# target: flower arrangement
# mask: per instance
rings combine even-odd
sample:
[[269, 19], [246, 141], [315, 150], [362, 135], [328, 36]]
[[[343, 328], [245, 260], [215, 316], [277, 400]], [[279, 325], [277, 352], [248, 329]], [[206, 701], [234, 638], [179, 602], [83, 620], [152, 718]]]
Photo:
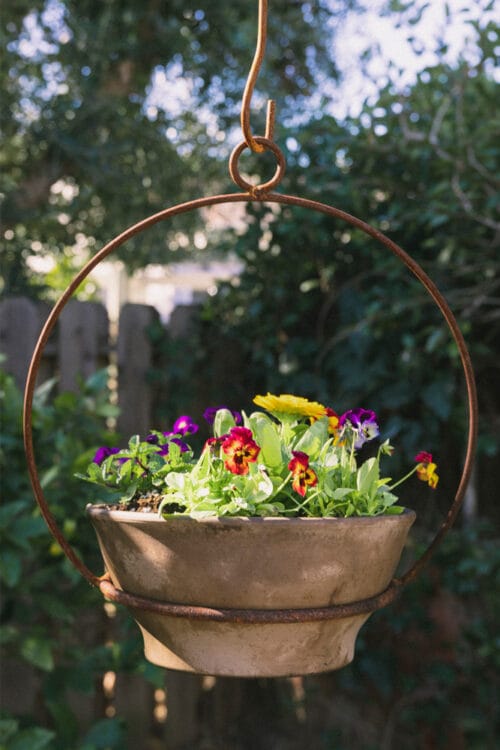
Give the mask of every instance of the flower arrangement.
[[401, 513], [405, 509], [398, 504], [394, 489], [414, 474], [434, 489], [439, 481], [431, 453], [419, 452], [415, 458], [416, 464], [406, 475], [397, 481], [381, 476], [380, 465], [382, 455], [392, 455], [393, 449], [388, 440], [381, 443], [375, 455], [361, 462], [357, 454], [361, 447], [379, 436], [377, 417], [373, 411], [359, 408], [337, 415], [333, 409], [305, 398], [286, 394], [278, 396], [269, 394], [254, 397], [254, 403], [265, 410], [246, 415], [221, 406], [207, 409], [203, 416], [213, 428], [213, 436], [207, 440], [197, 459], [187, 441], [200, 427], [188, 416], [180, 416], [168, 432], [152, 431], [143, 442], [137, 434], [131, 438], [126, 449], [103, 447], [98, 449], [83, 478], [120, 494], [120, 507], [129, 509], [150, 504], [166, 518], [176, 515], [187, 515], [197, 518], [220, 516], [351, 517]]

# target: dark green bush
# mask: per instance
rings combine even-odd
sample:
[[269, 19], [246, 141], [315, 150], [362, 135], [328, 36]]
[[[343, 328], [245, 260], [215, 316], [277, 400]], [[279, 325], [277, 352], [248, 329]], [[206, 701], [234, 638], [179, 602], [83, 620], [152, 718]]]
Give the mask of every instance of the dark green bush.
[[[101, 743], [102, 722], [93, 727], [79, 720], [79, 704], [86, 701], [95, 708], [90, 713], [100, 721], [104, 705], [100, 693], [103, 673], [111, 669], [136, 669], [140, 652], [136, 635], [120, 644], [105, 645], [106, 624], [101, 595], [89, 586], [71, 566], [48, 531], [33, 497], [26, 466], [21, 433], [22, 397], [11, 376], [0, 370], [0, 391], [2, 418], [0, 442], [0, 463], [2, 498], [0, 509], [0, 574], [2, 585], [2, 598], [0, 614], [0, 642], [3, 680], [0, 743], [1, 750], [66, 750], [77, 747], [82, 734], [89, 733], [80, 746], [86, 750], [123, 747], [124, 730], [120, 719], [106, 719], [106, 745]], [[63, 393], [52, 397], [54, 383], [46, 383], [37, 390], [33, 409], [34, 441], [40, 477], [52, 511], [66, 537], [89, 566], [98, 572], [102, 567], [92, 529], [85, 517], [85, 506], [92, 498], [89, 489], [73, 476], [86, 465], [97, 445], [108, 443], [115, 438], [106, 427], [106, 420], [112, 413], [109, 403], [105, 372], [101, 372], [82, 384], [79, 393]]]

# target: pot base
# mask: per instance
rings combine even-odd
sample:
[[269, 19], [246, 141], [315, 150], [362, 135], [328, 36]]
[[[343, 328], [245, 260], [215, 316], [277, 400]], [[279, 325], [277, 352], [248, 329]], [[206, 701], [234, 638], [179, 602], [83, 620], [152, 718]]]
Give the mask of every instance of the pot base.
[[211, 623], [187, 620], [183, 618], [163, 617], [146, 612], [132, 612], [144, 638], [144, 653], [147, 660], [159, 666], [175, 670], [220, 676], [243, 677], [282, 677], [320, 673], [340, 669], [353, 661], [357, 634], [369, 615], [319, 622], [276, 624], [257, 624]]

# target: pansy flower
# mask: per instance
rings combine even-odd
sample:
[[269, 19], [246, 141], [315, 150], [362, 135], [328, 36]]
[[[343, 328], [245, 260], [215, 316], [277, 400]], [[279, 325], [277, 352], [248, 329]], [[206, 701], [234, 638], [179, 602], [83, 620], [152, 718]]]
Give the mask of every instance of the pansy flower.
[[346, 427], [348, 422], [355, 435], [354, 449], [359, 450], [366, 442], [370, 441], [379, 435], [379, 427], [377, 421], [377, 417], [374, 411], [358, 408], [346, 412], [339, 418], [339, 426], [341, 429]]
[[210, 451], [211, 454], [215, 454], [222, 441], [226, 439], [227, 435], [219, 437], [210, 437], [206, 440], [203, 448], [203, 452]]
[[[169, 438], [169, 440], [161, 445], [157, 453], [162, 456], [168, 455], [169, 451], [169, 444], [173, 442], [177, 444], [180, 448], [181, 452], [186, 452], [190, 449], [188, 445], [178, 437], [180, 430], [164, 432], [162, 434], [165, 438]], [[152, 433], [146, 437], [146, 442], [147, 442], [153, 445], [158, 445], [160, 441], [159, 435]], [[194, 426], [198, 429], [197, 425]]]
[[414, 459], [416, 463], [420, 463], [427, 464], [432, 463], [433, 459], [432, 454], [429, 454], [431, 453], [425, 451], [421, 451], [416, 455]]
[[[162, 456], [165, 456], [169, 454], [169, 449], [170, 443], [174, 443], [179, 446], [181, 453], [189, 451], [189, 446], [184, 442], [180, 439], [176, 437], [172, 437], [168, 442], [161, 446], [157, 453]], [[174, 434], [173, 432], [169, 434]]]
[[256, 462], [260, 449], [253, 439], [253, 435], [250, 429], [243, 427], [232, 427], [228, 435], [224, 436], [221, 445], [226, 458], [224, 465], [226, 469], [235, 474], [244, 475], [248, 473], [250, 463]]
[[325, 414], [328, 418], [328, 429], [331, 434], [336, 433], [338, 429], [340, 419], [336, 412], [330, 407], [325, 407]]
[[240, 412], [231, 410], [226, 405], [222, 405], [217, 407], [209, 407], [204, 411], [203, 416], [210, 426], [214, 424], [214, 423], [217, 412], [224, 409], [230, 411], [235, 421], [236, 425], [240, 424], [242, 420]]
[[184, 435], [190, 434], [194, 434], [198, 431], [199, 427], [192, 419], [190, 416], [184, 415], [179, 417], [174, 423], [172, 429], [172, 433]]
[[433, 489], [435, 489], [439, 481], [439, 477], [436, 472], [437, 465], [433, 461], [432, 455], [428, 452], [422, 451], [415, 456], [415, 460], [417, 464], [416, 470], [417, 476], [420, 480], [426, 482]]
[[315, 486], [318, 482], [318, 478], [315, 472], [309, 466], [309, 456], [305, 453], [301, 451], [292, 451], [293, 458], [289, 461], [288, 468], [292, 475], [293, 479], [292, 484], [292, 488], [302, 497], [306, 496], [307, 488]]
[[101, 446], [103, 447], [98, 448], [93, 459], [93, 463], [94, 463], [100, 466], [104, 461], [107, 458], [111, 455], [116, 454], [120, 452], [120, 448], [116, 447], [111, 448], [106, 446]]
[[[168, 455], [168, 446], [169, 442], [174, 442], [180, 446], [182, 452], [189, 450], [189, 446], [184, 442], [177, 437], [171, 437], [179, 435], [179, 431], [168, 431], [161, 434], [166, 438], [171, 438], [167, 443], [161, 445], [161, 451], [157, 451], [162, 455]], [[159, 445], [159, 435], [153, 433], [147, 436], [146, 441], [147, 442], [153, 445]]]
[[[329, 407], [324, 407], [324, 411], [321, 417], [328, 417], [328, 432], [331, 434], [337, 434], [339, 425], [339, 417], [333, 409]], [[312, 416], [310, 418], [311, 424], [317, 421], [320, 417]]]

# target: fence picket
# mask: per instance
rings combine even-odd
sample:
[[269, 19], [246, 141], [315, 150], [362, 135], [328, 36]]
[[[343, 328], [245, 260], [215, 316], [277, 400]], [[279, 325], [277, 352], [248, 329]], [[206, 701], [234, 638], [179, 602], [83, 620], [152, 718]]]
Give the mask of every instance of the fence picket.
[[3, 366], [14, 378], [16, 383], [20, 389], [24, 389], [28, 368], [34, 347], [42, 327], [43, 317], [43, 309], [36, 303], [28, 298], [20, 297], [5, 298], [0, 303], [0, 352], [6, 356], [6, 361]]
[[147, 375], [153, 360], [153, 346], [147, 335], [147, 329], [159, 316], [152, 306], [133, 304], [126, 304], [122, 309], [119, 322], [117, 353], [118, 361], [118, 404], [120, 408], [120, 415], [118, 419], [118, 429], [121, 434], [127, 436], [137, 433], [144, 435], [152, 427], [152, 397], [151, 388], [147, 380]]
[[57, 337], [58, 355], [58, 387], [60, 391], [76, 391], [79, 378], [85, 379], [98, 370], [108, 365], [110, 352], [109, 331], [108, 317], [104, 306], [98, 303], [71, 300], [64, 309], [59, 320]]

